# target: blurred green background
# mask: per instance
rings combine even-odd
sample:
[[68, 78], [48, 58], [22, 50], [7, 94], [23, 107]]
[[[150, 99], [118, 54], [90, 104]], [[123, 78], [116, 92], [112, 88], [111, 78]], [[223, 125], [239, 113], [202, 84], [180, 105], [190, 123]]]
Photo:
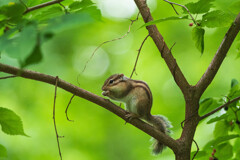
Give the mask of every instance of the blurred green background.
[[[123, 39], [105, 44], [100, 48], [89, 62], [85, 71], [81, 72], [85, 64], [89, 60], [94, 49], [102, 42], [123, 36], [127, 32], [131, 19], [135, 18], [138, 13], [133, 1], [100, 0], [94, 1], [100, 9], [103, 15], [102, 21], [86, 26], [77, 27], [61, 32], [44, 44], [42, 48], [44, 56], [43, 60], [40, 64], [27, 67], [28, 69], [59, 77], [64, 80], [76, 85], [97, 95], [101, 96], [101, 87], [105, 79], [115, 73], [124, 73], [127, 77], [131, 74], [139, 48], [147, 33], [145, 28], [138, 29], [143, 25], [142, 17], [134, 23], [129, 34]], [[124, 125], [124, 121], [103, 108], [78, 97], [73, 99], [68, 111], [69, 117], [75, 122], [68, 122], [64, 112], [72, 94], [58, 88], [56, 107], [56, 119], [59, 135], [64, 136], [60, 141], [63, 159], [99, 160], [174, 160], [174, 153], [168, 147], [161, 155], [153, 156], [150, 149], [150, 136], [137, 129], [129, 124]], [[9, 160], [19, 160], [58, 159], [58, 151], [52, 117], [52, 111], [54, 91], [54, 86], [31, 80], [20, 78], [13, 78], [0, 81], [0, 106], [11, 109], [21, 117], [26, 134], [31, 137], [17, 136], [10, 136], [0, 132], [0, 143], [7, 148]], [[173, 127], [171, 136], [176, 139], [180, 137], [182, 130], [180, 124], [184, 119], [184, 100], [181, 92], [175, 83], [166, 65], [152, 40], [148, 38], [142, 49], [136, 70], [138, 75], [134, 74], [133, 79], [139, 79], [147, 82], [153, 92], [153, 103], [152, 114], [160, 114], [166, 116], [172, 123]], [[176, 42], [172, 52], [187, 79], [192, 85], [196, 84], [210, 63], [228, 28], [212, 29], [207, 29], [205, 36], [205, 51], [202, 55], [196, 48], [192, 40], [191, 33], [190, 21], [172, 21], [161, 23], [157, 25], [169, 48]], [[239, 70], [240, 66], [235, 43], [234, 43], [210, 87], [205, 92], [202, 98], [224, 96], [230, 88], [231, 79], [240, 80]], [[150, 0], [150, 6], [155, 19], [176, 15], [174, 11], [169, 4], [162, 1]], [[204, 122], [198, 126], [195, 138], [200, 148], [212, 138], [213, 124], [208, 125]], [[2, 54], [0, 62], [18, 67], [17, 61]], [[228, 4], [225, 0], [216, 0], [215, 4], [220, 10]], [[175, 1], [183, 4], [189, 1], [183, 1]], [[1, 78], [7, 74], [0, 73]], [[194, 144], [193, 150], [197, 149]]]

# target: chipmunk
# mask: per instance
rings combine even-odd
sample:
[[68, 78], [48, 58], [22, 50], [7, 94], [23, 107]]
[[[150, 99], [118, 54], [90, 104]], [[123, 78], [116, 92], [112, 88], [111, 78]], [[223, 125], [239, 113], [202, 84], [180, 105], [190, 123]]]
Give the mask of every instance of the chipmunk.
[[[152, 95], [151, 91], [149, 87], [145, 82], [128, 78], [122, 74], [114, 74], [107, 79], [102, 87], [103, 92], [102, 93], [103, 96], [107, 96], [111, 99], [122, 102], [126, 104], [126, 111], [130, 112], [126, 115], [126, 118], [130, 120], [134, 118], [138, 118], [142, 119], [146, 121], [152, 125], [165, 134], [171, 133], [169, 129], [171, 126], [170, 122], [163, 116], [153, 115], [151, 115], [152, 99]], [[153, 154], [157, 154], [162, 152], [162, 151], [165, 147], [161, 142], [157, 141], [153, 143]]]

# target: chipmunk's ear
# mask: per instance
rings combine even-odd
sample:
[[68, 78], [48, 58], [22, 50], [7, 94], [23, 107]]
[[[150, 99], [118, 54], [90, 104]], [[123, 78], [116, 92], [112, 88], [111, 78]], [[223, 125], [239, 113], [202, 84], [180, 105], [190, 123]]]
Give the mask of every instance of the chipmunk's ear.
[[122, 80], [128, 80], [129, 78], [123, 75]]

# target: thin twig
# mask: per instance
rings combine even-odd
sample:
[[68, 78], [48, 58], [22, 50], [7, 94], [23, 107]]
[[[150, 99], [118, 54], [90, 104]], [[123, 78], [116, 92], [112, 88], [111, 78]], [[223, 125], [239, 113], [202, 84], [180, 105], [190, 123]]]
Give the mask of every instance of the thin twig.
[[171, 46], [170, 51], [171, 52], [173, 47], [175, 46], [176, 42], [173, 42], [175, 43]]
[[187, 122], [197, 114], [198, 114], [198, 111], [196, 111], [196, 112], [186, 119], [181, 122], [181, 124], [182, 130], [184, 126], [182, 125]]
[[54, 0], [52, 1], [51, 1], [44, 3], [31, 7], [27, 8], [25, 12], [22, 14], [26, 14], [31, 11], [42, 8], [47, 6], [51, 6], [50, 5], [62, 2], [64, 0]]
[[175, 8], [173, 4], [170, 4], [174, 10], [177, 15], [179, 15], [179, 14]]
[[131, 29], [132, 26], [134, 22], [138, 20], [140, 13], [140, 11], [137, 15], [136, 19], [130, 21], [132, 22], [130, 23], [128, 31], [122, 36], [111, 40], [106, 41], [102, 43], [95, 49], [91, 55], [91, 56], [85, 64], [84, 69], [83, 67], [82, 74], [84, 72], [87, 66], [87, 65], [93, 57], [100, 47], [107, 43], [122, 39], [124, 38], [130, 33]]
[[59, 5], [63, 7], [65, 14], [68, 14], [69, 13], [66, 7], [60, 2], [59, 1]]
[[215, 113], [225, 107], [236, 101], [240, 100], [240, 96], [236, 98], [230, 101], [229, 101], [223, 105], [206, 114], [200, 117], [200, 121], [201, 120]]
[[69, 106], [70, 106], [72, 100], [75, 96], [75, 94], [73, 94], [69, 101], [69, 102], [65, 111], [66, 117], [68, 121], [70, 121], [74, 122], [74, 120], [70, 120], [68, 117], [68, 114], [67, 114]]
[[135, 63], [134, 67], [130, 76], [131, 79], [133, 75], [133, 74], [136, 70], [136, 67], [140, 53], [143, 46], [143, 45], [147, 39], [150, 35], [148, 34], [144, 39], [140, 46], [139, 50], [138, 48], [138, 53]]
[[192, 159], [193, 160], [194, 160], [194, 159], [199, 151], [199, 147], [196, 141], [193, 139], [193, 141], [195, 144], [197, 148], [197, 150]]
[[[173, 2], [167, 1], [169, 0], [163, 0], [166, 2], [172, 5], [173, 6], [173, 4], [184, 8], [188, 13], [192, 19], [194, 23], [194, 24], [198, 25], [197, 24], [195, 20], [186, 6]], [[173, 7], [175, 11], [178, 15], [178, 13], [176, 11], [174, 7]]]
[[238, 114], [237, 116], [238, 109], [236, 110], [233, 109], [233, 107], [230, 107], [234, 114], [236, 118], [236, 123], [238, 120]]
[[57, 129], [55, 117], [55, 107], [56, 101], [57, 91], [58, 83], [59, 79], [58, 76], [56, 76], [55, 87], [54, 101], [53, 106], [53, 119], [55, 131], [57, 140], [58, 147], [60, 159], [62, 160], [61, 149], [60, 150], [59, 138], [61, 138], [58, 134]]
[[11, 76], [1, 77], [0, 78], [1, 79], [5, 79], [17, 77], [18, 76], [12, 75]]

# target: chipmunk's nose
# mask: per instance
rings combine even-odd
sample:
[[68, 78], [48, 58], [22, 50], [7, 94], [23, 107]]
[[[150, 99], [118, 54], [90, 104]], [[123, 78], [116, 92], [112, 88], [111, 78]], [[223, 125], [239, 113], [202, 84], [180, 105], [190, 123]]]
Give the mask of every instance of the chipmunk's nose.
[[103, 91], [102, 94], [103, 96], [107, 96], [109, 92], [110, 91]]

